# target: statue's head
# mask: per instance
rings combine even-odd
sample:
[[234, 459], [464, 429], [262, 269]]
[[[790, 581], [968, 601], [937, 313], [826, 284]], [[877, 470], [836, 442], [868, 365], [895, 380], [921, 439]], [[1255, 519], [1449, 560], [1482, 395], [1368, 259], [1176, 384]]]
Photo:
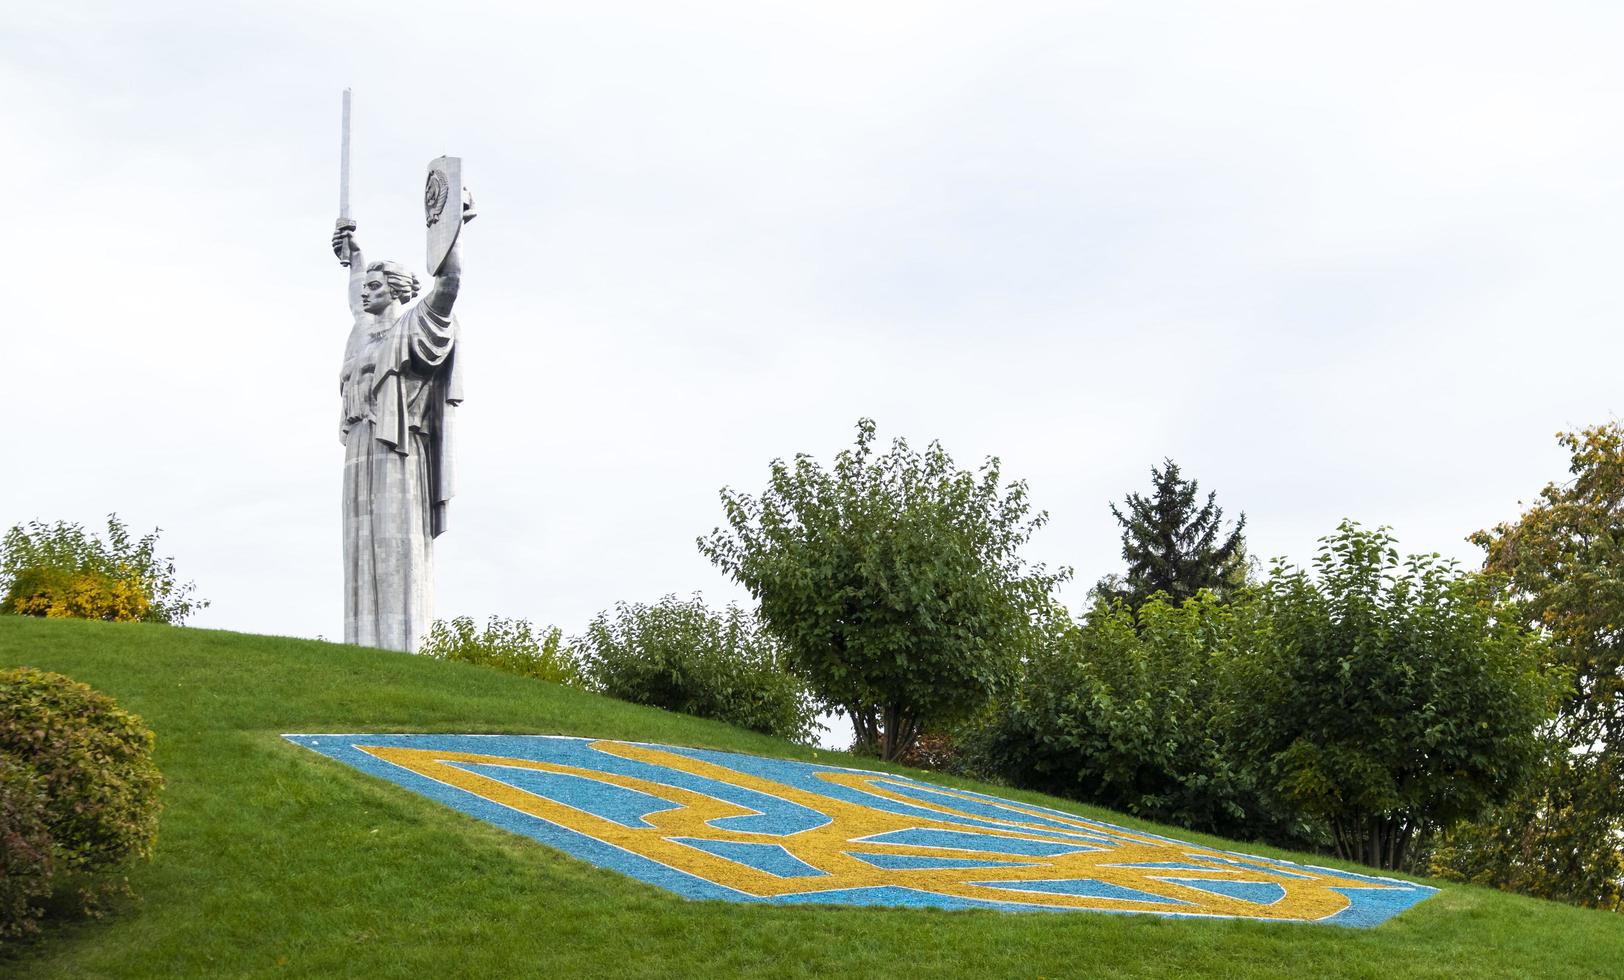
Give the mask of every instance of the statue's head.
[[383, 313], [392, 302], [407, 303], [416, 297], [420, 287], [419, 280], [400, 263], [385, 260], [368, 264], [362, 286], [362, 303], [366, 311], [375, 315]]

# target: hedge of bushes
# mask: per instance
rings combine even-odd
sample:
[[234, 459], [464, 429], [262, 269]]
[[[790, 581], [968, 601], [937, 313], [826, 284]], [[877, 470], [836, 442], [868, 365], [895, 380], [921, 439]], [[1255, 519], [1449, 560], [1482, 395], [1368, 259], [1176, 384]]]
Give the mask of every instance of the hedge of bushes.
[[590, 688], [611, 697], [722, 721], [796, 741], [811, 742], [819, 729], [816, 722], [819, 707], [801, 680], [790, 673], [779, 647], [754, 619], [736, 606], [712, 612], [697, 595], [686, 601], [668, 595], [655, 605], [618, 603], [613, 616], [601, 612], [573, 644]]
[[600, 693], [618, 699], [717, 720], [801, 742], [811, 742], [821, 727], [815, 722], [821, 706], [810, 695], [803, 681], [789, 671], [779, 647], [753, 616], [734, 606], [714, 612], [697, 595], [685, 601], [669, 595], [653, 605], [622, 603], [592, 619], [583, 635], [565, 640], [556, 626], [539, 630], [526, 620], [492, 617], [481, 631], [468, 616], [434, 622], [420, 645], [419, 653], [433, 658], [473, 664]]
[[419, 653], [432, 658], [492, 667], [500, 670], [554, 683], [579, 686], [582, 680], [579, 665], [563, 644], [561, 630], [555, 627], [539, 632], [528, 620], [491, 617], [483, 630], [477, 630], [471, 617], [462, 616], [447, 620], [435, 620], [420, 646]]

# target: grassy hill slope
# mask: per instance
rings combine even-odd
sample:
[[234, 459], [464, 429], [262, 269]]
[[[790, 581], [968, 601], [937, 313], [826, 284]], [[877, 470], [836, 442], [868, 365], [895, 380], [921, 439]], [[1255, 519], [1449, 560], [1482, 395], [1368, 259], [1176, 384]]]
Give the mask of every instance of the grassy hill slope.
[[[479, 668], [320, 642], [163, 627], [0, 617], [0, 666], [26, 664], [66, 673], [116, 697], [157, 732], [157, 761], [169, 781], [156, 858], [131, 874], [139, 900], [101, 921], [52, 926], [43, 940], [0, 955], [0, 974], [36, 977], [317, 976], [1037, 976], [1351, 976], [1355, 977], [1624, 976], [1624, 917], [1455, 885], [1376, 929], [1102, 915], [753, 906], [689, 901], [588, 865], [317, 756], [280, 739], [283, 732], [491, 732], [565, 734], [681, 744], [806, 759], [839, 757], [714, 723], [631, 705]], [[1323, 864], [1336, 862], [1190, 834], [1040, 795], [976, 788], [1203, 843]]]

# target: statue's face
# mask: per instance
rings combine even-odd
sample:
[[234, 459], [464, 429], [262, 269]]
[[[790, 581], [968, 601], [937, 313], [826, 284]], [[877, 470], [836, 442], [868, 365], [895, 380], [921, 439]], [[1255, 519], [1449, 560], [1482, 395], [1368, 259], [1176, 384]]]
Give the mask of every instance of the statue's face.
[[367, 272], [362, 288], [362, 305], [367, 312], [375, 315], [385, 312], [393, 301], [393, 296], [384, 273], [380, 271]]

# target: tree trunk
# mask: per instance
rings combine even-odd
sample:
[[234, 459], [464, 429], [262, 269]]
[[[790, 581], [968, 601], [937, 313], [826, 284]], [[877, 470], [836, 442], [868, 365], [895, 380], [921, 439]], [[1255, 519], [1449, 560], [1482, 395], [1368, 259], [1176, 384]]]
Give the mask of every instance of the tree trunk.
[[883, 732], [881, 758], [886, 761], [895, 761], [905, 754], [914, 745], [918, 734], [917, 725], [912, 717], [904, 714], [901, 706], [894, 703], [886, 706], [883, 712]]
[[844, 705], [844, 709], [853, 726], [855, 749], [880, 751], [880, 726], [872, 708], [859, 705]]

